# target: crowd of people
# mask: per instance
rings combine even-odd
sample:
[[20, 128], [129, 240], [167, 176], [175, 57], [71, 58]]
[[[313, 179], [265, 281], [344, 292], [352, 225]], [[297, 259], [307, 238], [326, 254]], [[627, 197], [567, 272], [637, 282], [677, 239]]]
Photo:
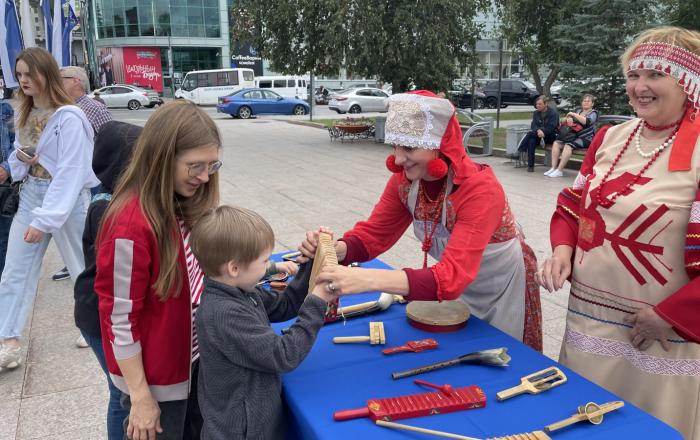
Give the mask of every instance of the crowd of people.
[[[542, 351], [541, 287], [550, 292], [571, 284], [566, 328], [560, 357], [563, 364], [677, 428], [687, 439], [699, 437], [700, 325], [694, 314], [700, 300], [700, 110], [700, 32], [665, 26], [642, 33], [621, 57], [627, 93], [637, 118], [596, 132], [595, 97], [585, 94], [580, 110], [566, 114], [562, 122], [544, 97], [538, 98], [530, 132], [521, 146], [533, 168], [535, 147], [541, 142], [553, 143], [553, 165], [546, 175], [559, 178], [573, 148], [589, 149], [575, 183], [561, 192], [551, 222], [552, 255], [539, 266], [509, 206], [504, 190], [491, 168], [467, 156], [453, 105], [428, 90], [397, 94], [389, 98], [384, 140], [394, 148], [385, 165], [392, 173], [371, 215], [333, 241], [340, 265], [323, 267], [315, 280], [309, 278], [320, 233], [335, 234], [323, 226], [301, 237], [297, 262], [272, 263], [273, 229], [259, 214], [241, 207], [220, 206], [219, 191], [222, 140], [215, 122], [193, 103], [172, 101], [154, 112], [143, 128], [112, 120], [104, 106], [83, 95], [87, 81], [81, 68], [59, 69], [50, 54], [41, 48], [26, 49], [17, 56], [18, 118], [6, 103], [2, 103], [0, 182], [22, 182], [17, 211], [11, 218], [0, 218], [0, 252], [6, 237], [7, 256], [0, 283], [0, 369], [13, 369], [21, 363], [20, 340], [37, 288], [42, 260], [50, 239], [54, 238], [75, 288], [75, 321], [81, 335], [78, 345], [91, 347], [106, 376], [109, 389], [107, 420], [109, 439], [195, 439], [282, 438], [286, 425], [281, 392], [281, 374], [296, 369], [312, 348], [329, 304], [340, 296], [376, 290], [403, 296], [410, 301], [462, 300], [473, 314], [538, 351]], [[423, 267], [386, 270], [350, 267], [352, 263], [368, 261], [391, 249], [410, 226], [421, 245]], [[258, 281], [280, 270], [296, 276], [284, 292], [270, 291]], [[296, 317], [296, 322], [281, 336], [269, 324]]]

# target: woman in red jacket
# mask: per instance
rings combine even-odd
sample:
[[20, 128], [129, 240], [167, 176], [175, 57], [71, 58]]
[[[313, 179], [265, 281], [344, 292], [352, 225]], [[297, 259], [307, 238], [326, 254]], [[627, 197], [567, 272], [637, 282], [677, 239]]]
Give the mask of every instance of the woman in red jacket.
[[[468, 304], [473, 314], [538, 350], [542, 351], [542, 334], [539, 290], [535, 282], [536, 259], [531, 249], [526, 245], [512, 214], [502, 187], [488, 166], [474, 163], [466, 154], [454, 108], [448, 101], [425, 90], [391, 96], [388, 102], [385, 142], [394, 145], [394, 155], [388, 156], [387, 165], [394, 173], [368, 220], [358, 223], [335, 244], [338, 257], [344, 264], [372, 259], [391, 248], [411, 224], [417, 238], [422, 242], [423, 264], [421, 269], [379, 270], [338, 266], [324, 268], [317, 279], [328, 283], [328, 288], [342, 294], [378, 290], [406, 296], [410, 300], [437, 300], [458, 299]], [[316, 246], [315, 233], [309, 233], [299, 249], [307, 258], [312, 256]], [[439, 261], [428, 268], [427, 254]]]
[[124, 393], [122, 403], [130, 412], [126, 425], [128, 437], [137, 440], [156, 439], [183, 439], [199, 438], [201, 419], [196, 399], [196, 386], [198, 351], [194, 322], [194, 316], [202, 289], [203, 275], [189, 248], [190, 227], [201, 214], [218, 205], [219, 197], [217, 170], [222, 166], [219, 157], [221, 142], [218, 130], [211, 118], [191, 103], [174, 102], [160, 108], [148, 120], [137, 142], [129, 165], [118, 184], [98, 235], [96, 290], [98, 294], [103, 343], [108, 367], [113, 384]]

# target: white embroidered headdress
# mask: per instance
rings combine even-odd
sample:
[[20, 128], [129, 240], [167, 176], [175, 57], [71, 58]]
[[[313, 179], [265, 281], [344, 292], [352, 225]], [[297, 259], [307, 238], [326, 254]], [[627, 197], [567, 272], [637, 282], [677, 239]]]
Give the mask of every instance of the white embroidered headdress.
[[404, 146], [434, 150], [439, 149], [448, 124], [454, 114], [454, 107], [445, 99], [414, 94], [395, 94], [388, 99], [388, 112], [385, 130], [385, 143]]

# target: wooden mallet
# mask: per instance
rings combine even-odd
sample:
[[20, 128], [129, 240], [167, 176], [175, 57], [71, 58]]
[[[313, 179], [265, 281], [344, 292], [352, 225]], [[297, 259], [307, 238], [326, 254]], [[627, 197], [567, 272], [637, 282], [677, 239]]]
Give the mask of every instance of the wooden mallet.
[[372, 345], [380, 344], [382, 345], [386, 344], [386, 340], [383, 322], [369, 322], [369, 336], [360, 336], [338, 337], [333, 337], [333, 342], [338, 344], [347, 343], [368, 342]]

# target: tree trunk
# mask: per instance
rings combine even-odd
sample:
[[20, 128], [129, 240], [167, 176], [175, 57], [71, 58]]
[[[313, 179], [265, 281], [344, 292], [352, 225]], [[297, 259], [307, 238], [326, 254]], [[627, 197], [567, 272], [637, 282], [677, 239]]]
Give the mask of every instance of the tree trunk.
[[537, 91], [540, 95], [543, 94], [543, 89], [540, 75], [538, 69], [539, 66], [528, 58], [526, 58], [526, 63], [530, 72], [531, 72]]
[[542, 89], [543, 94], [547, 96], [551, 96], [551, 86], [556, 79], [561, 69], [561, 65], [550, 65], [550, 71], [546, 80], [543, 86], [543, 91]]

